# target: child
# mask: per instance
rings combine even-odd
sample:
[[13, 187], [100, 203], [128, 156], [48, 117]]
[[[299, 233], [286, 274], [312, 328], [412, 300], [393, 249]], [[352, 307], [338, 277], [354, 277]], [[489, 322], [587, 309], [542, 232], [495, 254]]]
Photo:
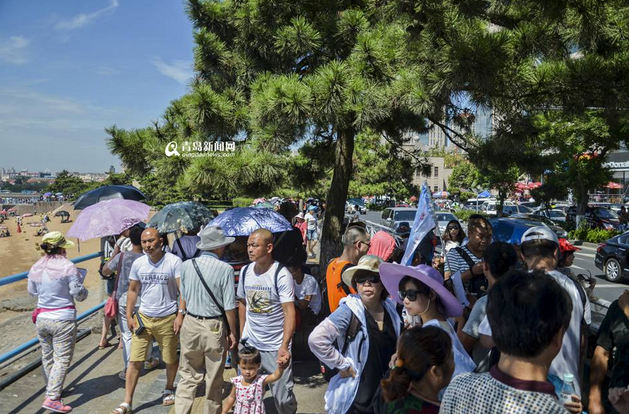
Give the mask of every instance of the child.
[[440, 403], [438, 393], [449, 385], [454, 369], [454, 363], [451, 338], [446, 332], [436, 326], [430, 326], [425, 328], [415, 327], [408, 330], [399, 338], [394, 367], [388, 377], [381, 382], [382, 395], [386, 402], [386, 413], [409, 413], [438, 414]]
[[238, 354], [239, 360], [239, 367], [241, 375], [231, 379], [233, 386], [230, 394], [223, 404], [222, 414], [227, 414], [232, 407], [236, 404], [234, 408], [234, 414], [265, 414], [265, 410], [263, 400], [266, 386], [280, 379], [289, 361], [287, 360], [278, 360], [278, 367], [274, 373], [270, 375], [259, 375], [259, 371], [261, 364], [261, 356], [258, 350], [250, 346], [244, 345]]

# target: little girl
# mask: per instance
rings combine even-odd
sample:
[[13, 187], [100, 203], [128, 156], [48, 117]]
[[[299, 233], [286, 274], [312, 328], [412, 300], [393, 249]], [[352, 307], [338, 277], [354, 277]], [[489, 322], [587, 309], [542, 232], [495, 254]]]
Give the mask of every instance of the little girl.
[[241, 375], [231, 379], [233, 386], [230, 394], [223, 404], [222, 414], [227, 414], [235, 403], [234, 414], [265, 414], [265, 410], [263, 400], [266, 386], [279, 380], [288, 364], [288, 360], [279, 361], [278, 367], [274, 373], [270, 375], [259, 375], [259, 371], [261, 364], [261, 356], [258, 350], [250, 346], [244, 345], [238, 354], [239, 360], [239, 367]]

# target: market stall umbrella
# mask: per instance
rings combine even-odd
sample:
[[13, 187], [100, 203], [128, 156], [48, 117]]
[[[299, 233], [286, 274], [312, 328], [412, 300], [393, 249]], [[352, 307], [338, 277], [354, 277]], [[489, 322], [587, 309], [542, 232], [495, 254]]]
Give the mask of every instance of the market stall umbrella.
[[67, 237], [74, 237], [83, 241], [108, 236], [117, 235], [136, 224], [145, 220], [148, 218], [150, 207], [146, 204], [131, 200], [119, 199], [104, 200], [84, 209], [78, 216], [75, 222], [67, 233]]
[[487, 191], [484, 191], [479, 194], [478, 195], [479, 198], [487, 198], [491, 196], [491, 193]]
[[225, 235], [233, 237], [240, 236], [248, 236], [254, 231], [261, 228], [267, 229], [273, 233], [292, 231], [292, 226], [283, 216], [271, 209], [246, 207], [247, 208], [235, 208], [224, 212], [218, 215], [210, 224], [212, 226], [219, 226], [224, 230]]
[[607, 188], [612, 189], [622, 189], [623, 187], [623, 185], [618, 183], [612, 182], [610, 181], [606, 186]]
[[44, 197], [48, 197], [52, 195], [52, 194], [51, 192], [47, 192], [43, 194]]
[[148, 227], [152, 227], [157, 228], [160, 233], [170, 233], [178, 231], [187, 232], [198, 229], [207, 223], [215, 217], [210, 210], [201, 203], [192, 201], [185, 201], [167, 205], [155, 214], [148, 223]]
[[114, 199], [124, 199], [137, 201], [141, 201], [146, 199], [143, 193], [134, 186], [126, 185], [110, 185], [101, 187], [83, 194], [76, 200], [73, 206], [75, 210], [80, 210], [102, 201]]

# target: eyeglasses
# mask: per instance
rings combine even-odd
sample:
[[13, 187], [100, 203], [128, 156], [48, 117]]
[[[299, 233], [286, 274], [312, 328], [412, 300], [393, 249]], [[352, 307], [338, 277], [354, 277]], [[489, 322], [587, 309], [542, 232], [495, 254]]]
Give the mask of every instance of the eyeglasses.
[[369, 242], [364, 241], [362, 240], [358, 240], [357, 243], [361, 243], [366, 245], [369, 249], [371, 247], [371, 243]]
[[356, 276], [355, 280], [356, 284], [365, 284], [368, 280], [370, 284], [376, 284], [381, 283], [381, 280], [379, 274], [371, 273], [367, 274], [364, 274]]
[[461, 229], [457, 226], [451, 226], [447, 227], [448, 232], [449, 231], [453, 230], [457, 230]]
[[423, 294], [424, 294], [422, 291], [409, 289], [410, 290], [401, 290], [397, 293], [402, 301], [406, 298], [407, 298], [412, 302], [416, 300], [418, 295]]

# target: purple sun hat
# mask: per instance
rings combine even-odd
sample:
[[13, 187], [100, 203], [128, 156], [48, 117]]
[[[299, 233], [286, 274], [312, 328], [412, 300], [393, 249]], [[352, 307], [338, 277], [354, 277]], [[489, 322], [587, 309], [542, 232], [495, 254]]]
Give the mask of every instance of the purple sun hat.
[[458, 301], [456, 297], [445, 288], [443, 284], [443, 278], [439, 272], [428, 265], [406, 266], [394, 263], [382, 263], [379, 268], [379, 272], [381, 277], [382, 282], [393, 299], [400, 304], [404, 304], [398, 295], [400, 281], [406, 276], [419, 280], [426, 285], [437, 294], [445, 310], [445, 317], [455, 317], [462, 316], [463, 312], [463, 305]]

